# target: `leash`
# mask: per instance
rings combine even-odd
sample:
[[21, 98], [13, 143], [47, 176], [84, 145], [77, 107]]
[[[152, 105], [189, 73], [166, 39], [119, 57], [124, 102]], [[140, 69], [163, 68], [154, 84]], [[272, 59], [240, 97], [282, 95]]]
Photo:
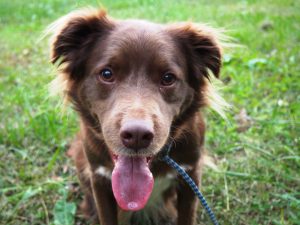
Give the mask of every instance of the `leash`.
[[210, 218], [210, 219], [214, 225], [219, 225], [219, 224], [213, 212], [209, 206], [207, 202], [204, 197], [195, 183], [191, 178], [180, 165], [176, 163], [173, 159], [169, 157], [169, 153], [171, 149], [172, 145], [171, 144], [167, 144], [162, 150], [159, 157], [162, 161], [166, 162], [169, 166], [173, 168], [180, 174], [187, 184], [188, 184], [199, 199], [202, 205], [205, 209]]

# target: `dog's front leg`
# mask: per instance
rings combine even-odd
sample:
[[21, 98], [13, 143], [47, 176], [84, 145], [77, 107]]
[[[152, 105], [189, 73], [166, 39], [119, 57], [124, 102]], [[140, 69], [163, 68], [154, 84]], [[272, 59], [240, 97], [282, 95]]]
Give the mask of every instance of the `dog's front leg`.
[[[184, 180], [180, 178], [178, 187], [177, 192], [177, 200], [178, 220], [177, 225], [194, 225], [196, 221], [196, 211], [198, 203], [198, 200], [193, 191], [192, 191], [190, 187]], [[197, 170], [191, 170], [193, 171], [188, 171], [189, 176], [193, 179], [197, 186], [199, 185], [199, 176], [196, 171]]]
[[91, 179], [94, 199], [96, 204], [98, 217], [101, 225], [116, 225], [118, 224], [117, 217], [117, 207], [116, 202], [113, 196], [111, 185], [111, 181], [106, 178], [94, 173], [92, 176], [92, 181]]

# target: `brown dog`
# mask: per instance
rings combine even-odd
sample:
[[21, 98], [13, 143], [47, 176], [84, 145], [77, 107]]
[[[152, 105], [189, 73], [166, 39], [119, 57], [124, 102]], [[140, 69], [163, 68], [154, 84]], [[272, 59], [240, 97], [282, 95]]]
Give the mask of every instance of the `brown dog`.
[[54, 30], [52, 45], [52, 63], [58, 62], [60, 73], [53, 87], [63, 91], [68, 100], [72, 102], [80, 117], [81, 125], [80, 132], [68, 151], [75, 161], [79, 177], [85, 196], [82, 208], [87, 216], [95, 222], [100, 221], [102, 225], [132, 224], [155, 225], [165, 224], [194, 225], [196, 220], [197, 199], [187, 184], [177, 177], [176, 173], [163, 162], [159, 161], [157, 155], [164, 146], [172, 141], [171, 157], [186, 169], [195, 182], [199, 185], [202, 163], [205, 126], [199, 108], [209, 105], [210, 95], [213, 91], [209, 81], [210, 73], [218, 77], [221, 65], [221, 49], [214, 32], [209, 28], [188, 23], [165, 25], [136, 20], [117, 21], [107, 17], [104, 11], [81, 11], [70, 14], [56, 22], [50, 29]]

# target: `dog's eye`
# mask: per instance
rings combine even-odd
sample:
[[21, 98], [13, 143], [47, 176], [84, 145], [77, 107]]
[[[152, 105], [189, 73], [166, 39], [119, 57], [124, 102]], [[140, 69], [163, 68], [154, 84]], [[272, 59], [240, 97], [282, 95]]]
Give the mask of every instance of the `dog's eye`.
[[161, 85], [166, 86], [170, 86], [177, 80], [175, 75], [171, 73], [167, 73], [163, 75], [161, 81]]
[[112, 82], [114, 81], [114, 77], [112, 71], [110, 69], [104, 68], [106, 69], [101, 70], [99, 74], [98, 75], [99, 79], [100, 79], [106, 82]]

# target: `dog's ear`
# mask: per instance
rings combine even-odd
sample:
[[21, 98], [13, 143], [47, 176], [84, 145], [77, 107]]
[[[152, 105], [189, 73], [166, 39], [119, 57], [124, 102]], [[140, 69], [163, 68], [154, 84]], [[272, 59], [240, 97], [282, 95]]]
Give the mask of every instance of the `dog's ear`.
[[201, 75], [209, 79], [209, 75], [210, 71], [217, 77], [219, 77], [220, 70], [222, 63], [222, 53], [218, 38], [217, 32], [212, 29], [205, 26], [200, 26], [190, 23], [187, 24], [171, 25], [168, 30], [175, 39], [175, 42], [180, 44], [181, 50], [182, 48], [187, 57], [188, 64], [192, 67], [189, 73], [193, 73], [193, 76], [201, 77]]
[[114, 22], [107, 18], [105, 11], [101, 10], [99, 11], [83, 10], [81, 11], [74, 12], [62, 18], [50, 25], [50, 32], [54, 33], [52, 39], [51, 48], [51, 59], [52, 63], [58, 62], [58, 66], [64, 63], [63, 72], [69, 75], [74, 80], [80, 79], [84, 74], [88, 53], [97, 39], [100, 39], [111, 30], [114, 28]]

